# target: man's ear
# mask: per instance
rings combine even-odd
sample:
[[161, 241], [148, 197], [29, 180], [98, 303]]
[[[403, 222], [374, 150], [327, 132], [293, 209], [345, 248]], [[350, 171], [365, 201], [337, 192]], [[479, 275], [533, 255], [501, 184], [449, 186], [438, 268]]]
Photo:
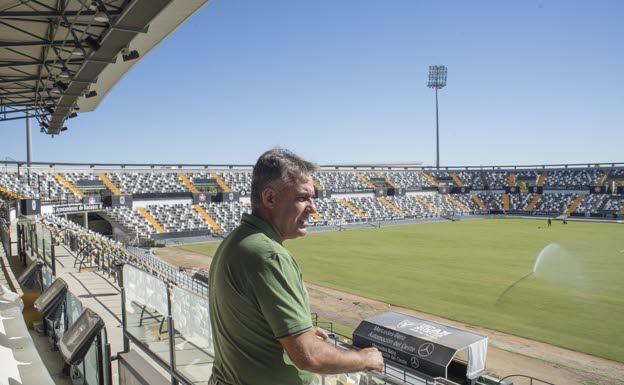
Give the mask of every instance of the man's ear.
[[261, 195], [263, 206], [267, 207], [268, 208], [273, 208], [275, 204], [276, 196], [276, 192], [273, 188], [269, 187], [267, 187], [262, 191]]

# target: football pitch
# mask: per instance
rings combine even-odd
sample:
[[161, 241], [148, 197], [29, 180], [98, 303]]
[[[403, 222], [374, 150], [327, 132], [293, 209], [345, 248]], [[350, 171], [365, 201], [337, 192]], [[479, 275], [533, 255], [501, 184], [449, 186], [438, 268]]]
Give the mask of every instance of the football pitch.
[[[306, 281], [443, 317], [489, 328], [618, 361], [624, 362], [624, 225], [603, 223], [556, 222], [548, 229], [544, 220], [484, 219], [410, 225], [331, 232], [310, 233], [307, 237], [286, 242], [286, 246], [299, 261]], [[208, 243], [183, 246], [189, 250], [212, 255], [218, 243]]]

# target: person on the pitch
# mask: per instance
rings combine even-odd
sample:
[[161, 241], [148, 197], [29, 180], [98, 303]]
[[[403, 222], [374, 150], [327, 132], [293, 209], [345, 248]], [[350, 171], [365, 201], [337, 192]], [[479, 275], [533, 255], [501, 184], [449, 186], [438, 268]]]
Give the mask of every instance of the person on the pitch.
[[552, 219], [549, 217], [548, 216], [547, 222], [547, 226], [550, 227], [551, 227], [552, 223]]
[[283, 245], [283, 241], [306, 235], [309, 216], [315, 212], [313, 201], [315, 191], [311, 176], [316, 166], [285, 150], [275, 149], [266, 152], [259, 158], [253, 170], [251, 192], [252, 213], [243, 215], [240, 225], [222, 242], [211, 264], [209, 279], [210, 314], [215, 354], [210, 385], [309, 385], [316, 373], [328, 374], [369, 370], [384, 370], [382, 354], [374, 348], [351, 351], [340, 350], [325, 342], [329, 338], [324, 331], [313, 326], [307, 293], [297, 261]]

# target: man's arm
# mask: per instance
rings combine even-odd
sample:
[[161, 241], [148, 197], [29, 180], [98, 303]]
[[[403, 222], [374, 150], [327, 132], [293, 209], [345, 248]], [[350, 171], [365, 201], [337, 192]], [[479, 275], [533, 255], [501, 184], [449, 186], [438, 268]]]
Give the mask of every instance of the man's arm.
[[280, 338], [279, 341], [290, 358], [299, 369], [305, 370], [320, 374], [332, 374], [371, 370], [383, 371], [383, 358], [380, 352], [374, 348], [369, 348], [356, 351], [351, 351], [339, 349], [325, 342], [327, 335], [319, 329], [312, 329], [297, 335]]

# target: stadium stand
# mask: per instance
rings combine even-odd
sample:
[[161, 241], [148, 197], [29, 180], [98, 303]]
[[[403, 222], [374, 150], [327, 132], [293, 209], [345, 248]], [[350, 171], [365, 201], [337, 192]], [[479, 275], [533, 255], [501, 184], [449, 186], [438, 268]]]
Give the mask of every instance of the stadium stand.
[[334, 223], [341, 223], [341, 224], [362, 222], [364, 220], [353, 211], [346, 206], [340, 203], [340, 200], [332, 198], [328, 198], [324, 199], [319, 199], [314, 202], [317, 211], [324, 220]]
[[432, 187], [430, 180], [425, 177], [422, 172], [418, 171], [388, 171], [384, 174], [395, 183], [398, 187], [403, 188], [410, 190], [418, 190], [427, 187]]
[[188, 190], [180, 178], [177, 173], [165, 172], [138, 172], [124, 173], [116, 172], [106, 174], [109, 178], [123, 193], [130, 194], [172, 193], [177, 192], [188, 192]]
[[387, 199], [393, 203], [405, 213], [406, 213], [406, 216], [416, 218], [429, 218], [434, 216], [434, 214], [429, 208], [419, 201], [412, 196], [405, 196], [401, 197], [388, 197]]
[[[624, 180], [624, 169], [620, 167], [592, 167], [564, 169], [559, 168], [521, 168], [505, 171], [498, 169], [416, 170], [392, 169], [332, 170], [322, 169], [313, 175], [316, 189], [328, 191], [332, 197], [315, 200], [318, 212], [309, 220], [313, 225], [357, 223], [405, 218], [422, 218], [503, 212], [530, 215], [560, 214], [599, 217], [610, 215], [623, 215], [621, 199], [606, 194], [615, 194], [615, 187]], [[198, 231], [214, 236], [224, 236], [238, 225], [242, 213], [250, 210], [247, 196], [251, 188], [251, 171], [247, 169], [221, 171], [205, 168], [201, 170], [123, 169], [105, 171], [78, 169], [63, 170], [57, 166], [50, 170], [30, 169], [30, 178], [24, 168], [18, 175], [15, 169], [7, 167], [0, 171], [0, 194], [10, 199], [27, 198], [40, 198], [43, 205], [79, 203], [81, 195], [114, 194], [131, 194], [135, 200], [145, 201], [135, 208], [121, 207], [102, 209], [101, 216], [129, 236], [125, 239], [147, 240], [151, 237]], [[238, 191], [243, 199], [232, 202], [189, 202], [192, 192], [216, 193], [209, 189]], [[529, 186], [542, 186], [545, 191], [541, 194], [525, 192], [503, 194], [502, 190], [511, 184], [525, 188]], [[447, 194], [436, 191], [438, 182], [455, 187], [466, 187], [473, 192]], [[408, 196], [387, 196], [394, 187], [410, 192]], [[589, 193], [589, 186], [603, 184], [603, 193]], [[173, 199], [166, 204], [157, 203], [151, 199]], [[373, 187], [377, 189], [378, 197], [370, 194]]]
[[569, 193], [552, 193], [550, 194], [544, 194], [542, 198], [537, 205], [537, 210], [544, 212], [552, 213], [561, 214], [565, 213], [566, 211], [578, 196], [577, 194]]
[[171, 205], [151, 205], [146, 207], [146, 210], [153, 216], [155, 220], [163, 226], [167, 232], [205, 230], [210, 230], [210, 226], [208, 224], [196, 210], [189, 204], [175, 204]]
[[204, 203], [200, 203], [200, 205], [218, 224], [225, 233], [229, 233], [231, 231], [240, 223], [240, 219], [243, 213], [247, 213], [251, 212], [250, 206], [246, 203], [239, 201], [234, 202], [224, 202], [218, 203], [212, 202], [208, 204]]
[[598, 169], [564, 170], [559, 169], [550, 171], [546, 183], [546, 187], [552, 187], [575, 188], [591, 186], [595, 184], [597, 180], [603, 173], [603, 171]]
[[620, 196], [621, 197], [611, 197], [607, 199], [604, 205], [604, 210], [616, 212], [619, 212], [620, 214], [624, 214], [624, 197]]
[[155, 233], [156, 231], [149, 221], [139, 214], [138, 211], [125, 207], [108, 208], [104, 213], [110, 221], [118, 225], [131, 234], [133, 237], [146, 238], [151, 234]]
[[334, 172], [318, 172], [314, 174], [314, 178], [319, 181], [324, 188], [333, 191], [346, 191], [361, 190], [370, 188], [358, 177], [358, 173], [346, 171], [336, 171]]
[[606, 203], [609, 199], [608, 195], [604, 194], [594, 194], [587, 196], [587, 198], [581, 202], [579, 206], [577, 207], [576, 212], [584, 214], [589, 214], [599, 212], [603, 209]]
[[502, 189], [507, 185], [508, 179], [507, 181], [508, 176], [507, 172], [499, 171], [488, 171], [484, 172], [485, 180], [485, 186], [491, 189]]

